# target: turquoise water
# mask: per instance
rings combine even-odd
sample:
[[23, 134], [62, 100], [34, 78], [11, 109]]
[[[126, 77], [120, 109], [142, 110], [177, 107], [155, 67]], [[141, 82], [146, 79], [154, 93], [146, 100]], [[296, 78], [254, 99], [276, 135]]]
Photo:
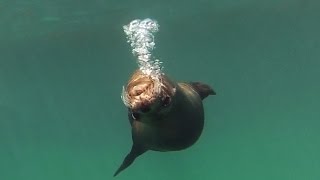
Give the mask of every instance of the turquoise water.
[[204, 131], [198, 143], [186, 151], [165, 153], [149, 152], [140, 157], [132, 166], [116, 177], [117, 179], [188, 180], [200, 179], [207, 180], [227, 180], [231, 179], [258, 180], [316, 180], [320, 179], [320, 110], [320, 86], [319, 82], [320, 72], [320, 5], [319, 1], [291, 0], [255, 1], [251, 0], [229, 1], [137, 1], [96, 0], [92, 1], [0, 0], [0, 180], [95, 180], [110, 179], [131, 147], [131, 135], [125, 107], [120, 98], [122, 87], [137, 66], [121, 27], [134, 19], [148, 17], [157, 19], [160, 25], [160, 30], [156, 37], [157, 50], [153, 53], [163, 61], [166, 73], [174, 79], [184, 81], [198, 80], [212, 85], [218, 94], [205, 100], [206, 122]]

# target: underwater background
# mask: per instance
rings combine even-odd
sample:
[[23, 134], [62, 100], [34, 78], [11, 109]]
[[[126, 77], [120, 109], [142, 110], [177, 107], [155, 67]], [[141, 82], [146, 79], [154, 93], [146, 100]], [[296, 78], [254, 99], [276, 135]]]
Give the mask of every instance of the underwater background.
[[0, 180], [104, 180], [113, 179], [113, 174], [131, 148], [131, 135], [126, 109], [120, 98], [122, 87], [137, 67], [136, 58], [132, 55], [122, 27], [137, 18], [154, 18], [160, 25], [160, 30], [156, 35], [156, 48], [153, 54], [163, 62], [164, 72], [177, 81], [200, 81], [210, 84], [218, 94], [204, 100], [206, 118], [204, 131], [198, 142], [188, 150], [166, 153], [148, 152], [136, 160], [134, 164], [120, 174], [116, 179], [189, 180], [232, 180], [320, 180], [320, 174], [320, 23], [320, 0], [271, 0], [267, 1], [249, 0], [232, 1], [228, 0], [173, 1], [165, 0], [160, 1], [74, 0], [0, 0]]

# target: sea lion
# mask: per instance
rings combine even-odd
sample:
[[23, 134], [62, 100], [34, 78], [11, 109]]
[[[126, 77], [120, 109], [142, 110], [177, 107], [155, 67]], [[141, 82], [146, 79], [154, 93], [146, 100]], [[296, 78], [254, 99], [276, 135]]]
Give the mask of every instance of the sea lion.
[[204, 112], [202, 100], [208, 96], [216, 94], [212, 88], [205, 84], [198, 82], [182, 83], [184, 82], [177, 83], [169, 79], [166, 75], [162, 74], [158, 78], [154, 78], [143, 73], [139, 69], [133, 74], [126, 87], [123, 88], [122, 98], [125, 104], [128, 108], [128, 118], [132, 128], [132, 138], [133, 144], [130, 152], [125, 158], [123, 162], [114, 175], [115, 176], [132, 164], [137, 157], [149, 150], [165, 152], [166, 151], [178, 151], [188, 148], [196, 142], [202, 133], [204, 122]]

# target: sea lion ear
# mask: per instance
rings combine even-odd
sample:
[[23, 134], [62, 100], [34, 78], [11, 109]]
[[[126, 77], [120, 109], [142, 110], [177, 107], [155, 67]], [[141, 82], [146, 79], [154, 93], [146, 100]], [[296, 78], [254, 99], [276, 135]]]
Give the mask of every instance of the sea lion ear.
[[216, 93], [209, 85], [199, 82], [192, 82], [188, 83], [193, 87], [193, 89], [198, 93], [202, 100], [206, 98], [207, 96], [212, 95], [216, 95]]

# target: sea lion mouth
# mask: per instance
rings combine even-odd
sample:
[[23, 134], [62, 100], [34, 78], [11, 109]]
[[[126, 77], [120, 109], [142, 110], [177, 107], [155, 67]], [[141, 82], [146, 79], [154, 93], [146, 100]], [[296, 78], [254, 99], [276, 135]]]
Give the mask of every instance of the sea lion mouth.
[[169, 104], [172, 98], [175, 93], [175, 86], [168, 78], [163, 75], [157, 78], [144, 74], [140, 71], [136, 71], [132, 76], [128, 83], [126, 87], [123, 88], [122, 96], [121, 96], [124, 103], [130, 109], [135, 112], [147, 113], [151, 111], [157, 107], [161, 105], [165, 106]]

